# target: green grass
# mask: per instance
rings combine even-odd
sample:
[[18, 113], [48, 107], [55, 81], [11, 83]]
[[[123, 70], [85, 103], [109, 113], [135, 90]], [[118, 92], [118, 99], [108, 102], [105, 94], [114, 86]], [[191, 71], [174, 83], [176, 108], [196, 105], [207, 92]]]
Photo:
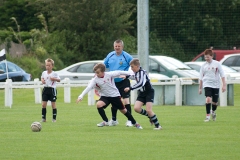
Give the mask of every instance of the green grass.
[[[124, 159], [133, 160], [173, 159], [184, 160], [202, 159], [232, 160], [239, 159], [240, 155], [240, 123], [240, 105], [240, 85], [235, 85], [235, 106], [223, 107], [219, 107], [217, 112], [218, 116], [216, 122], [204, 123], [205, 113], [205, 107], [201, 106], [183, 106], [179, 107], [173, 106], [154, 106], [153, 110], [157, 114], [163, 128], [161, 131], [153, 131], [146, 117], [133, 113], [136, 120], [143, 126], [143, 130], [125, 127], [126, 118], [118, 111], [118, 119], [120, 123], [119, 126], [98, 128], [96, 124], [101, 121], [95, 106], [87, 106], [87, 95], [81, 104], [76, 104], [75, 100], [82, 89], [76, 88], [72, 88], [71, 97], [72, 103], [69, 104], [63, 103], [63, 90], [59, 89], [57, 104], [58, 110], [58, 118], [56, 123], [51, 123], [51, 106], [47, 107], [47, 122], [42, 124], [42, 131], [37, 133], [30, 130], [30, 123], [41, 120], [41, 104], [34, 104], [34, 94], [33, 89], [14, 89], [13, 104], [12, 108], [4, 107], [4, 90], [0, 90], [0, 103], [2, 103], [2, 107], [0, 107], [0, 159], [5, 160], [20, 159], [24, 160], [33, 159], [69, 159], [83, 159], [90, 160], [95, 159], [102, 160], [120, 160]], [[110, 119], [110, 107], [105, 111]]]

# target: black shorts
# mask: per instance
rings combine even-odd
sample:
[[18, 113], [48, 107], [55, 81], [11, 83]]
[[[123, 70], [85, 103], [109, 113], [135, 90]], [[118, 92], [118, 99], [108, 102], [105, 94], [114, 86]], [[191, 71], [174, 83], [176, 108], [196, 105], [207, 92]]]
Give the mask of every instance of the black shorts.
[[205, 92], [205, 96], [208, 97], [212, 97], [212, 102], [218, 103], [216, 102], [218, 102], [219, 94], [219, 88], [214, 88], [206, 87], [204, 88]]
[[142, 92], [138, 91], [138, 94], [137, 101], [143, 102], [141, 103], [146, 104], [148, 102], [152, 102], [153, 104], [154, 100], [154, 91], [155, 93], [154, 89], [153, 89], [146, 91]]
[[42, 101], [48, 101], [48, 100], [52, 102], [56, 102], [57, 96], [57, 92], [56, 88], [46, 87], [44, 87], [42, 91]]
[[122, 98], [129, 98], [130, 96], [130, 90], [127, 92], [124, 91], [125, 88], [130, 87], [130, 80], [129, 79], [125, 79], [120, 82], [115, 82], [115, 84], [119, 91]]
[[99, 101], [103, 101], [106, 105], [105, 109], [109, 104], [113, 105], [111, 106], [117, 109], [122, 110], [126, 107], [123, 105], [120, 95], [119, 97], [111, 97], [101, 96], [99, 100]]

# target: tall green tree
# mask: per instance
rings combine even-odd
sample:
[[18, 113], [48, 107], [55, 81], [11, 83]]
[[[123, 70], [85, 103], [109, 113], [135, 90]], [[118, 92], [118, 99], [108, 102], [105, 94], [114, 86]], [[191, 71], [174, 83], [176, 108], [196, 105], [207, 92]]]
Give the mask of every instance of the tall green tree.
[[60, 0], [56, 1], [52, 0], [39, 0], [37, 4], [45, 3], [43, 8], [40, 9], [44, 12], [48, 11], [50, 31], [55, 31], [64, 36], [65, 45], [67, 49], [72, 51], [76, 54], [72, 55], [66, 55], [66, 53], [58, 53], [64, 59], [63, 61], [67, 63], [72, 63], [78, 61], [96, 59], [103, 59], [109, 51], [110, 52], [113, 48], [113, 41], [119, 38], [125, 37], [131, 34], [128, 32], [132, 27], [133, 22], [129, 20], [131, 16], [135, 9], [133, 3], [127, 3], [121, 0], [100, 0], [102, 1], [94, 0], [68, 0], [67, 2], [64, 0]]
[[14, 21], [11, 20], [12, 17], [16, 17], [15, 18], [18, 22], [21, 29], [21, 31], [29, 31], [34, 28], [41, 28], [41, 25], [39, 21], [35, 15], [37, 11], [37, 8], [30, 6], [28, 6], [28, 1], [24, 0], [1, 0], [0, 3], [0, 30], [2, 30], [7, 29], [7, 28], [12, 26], [16, 31], [17, 29], [17, 28]]
[[186, 55], [192, 56], [197, 54], [207, 48], [211, 46], [216, 46], [214, 47], [223, 46], [229, 47], [236, 46], [240, 46], [240, 23], [239, 19], [240, 15], [240, 0], [188, 0], [190, 1], [184, 0], [173, 1], [171, 0], [150, 0], [150, 31], [157, 33], [157, 37], [162, 40], [166, 39], [170, 37], [176, 42], [180, 43]]

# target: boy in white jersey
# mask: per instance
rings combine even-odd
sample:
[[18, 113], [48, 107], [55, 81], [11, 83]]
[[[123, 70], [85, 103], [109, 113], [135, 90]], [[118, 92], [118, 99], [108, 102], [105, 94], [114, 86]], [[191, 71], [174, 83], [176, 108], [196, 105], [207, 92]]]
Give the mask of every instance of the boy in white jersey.
[[81, 101], [86, 93], [87, 93], [94, 88], [98, 88], [99, 94], [100, 94], [100, 98], [97, 103], [97, 108], [100, 115], [103, 120], [104, 121], [96, 125], [99, 127], [108, 126], [109, 126], [108, 119], [105, 113], [104, 109], [110, 104], [117, 109], [119, 109], [121, 113], [123, 113], [132, 123], [136, 128], [141, 129], [143, 128], [137, 123], [133, 117], [130, 112], [128, 112], [124, 105], [122, 103], [120, 94], [116, 86], [115, 87], [114, 77], [118, 77], [122, 74], [126, 75], [130, 74], [129, 72], [119, 71], [105, 72], [106, 67], [103, 63], [99, 63], [95, 65], [93, 69], [96, 74], [96, 75], [90, 82], [83, 92], [81, 93], [76, 101], [77, 103]]
[[45, 60], [46, 71], [43, 71], [41, 77], [41, 81], [44, 86], [42, 93], [42, 122], [46, 122], [46, 108], [48, 100], [51, 101], [52, 109], [52, 114], [53, 114], [52, 118], [52, 122], [56, 122], [57, 113], [56, 102], [57, 97], [56, 82], [60, 82], [60, 78], [57, 73], [55, 73], [52, 69], [54, 65], [54, 61], [51, 59], [49, 58]]
[[200, 94], [202, 93], [202, 89], [203, 87], [205, 91], [206, 101], [206, 120], [205, 118], [204, 122], [210, 122], [211, 108], [212, 106], [212, 120], [215, 121], [216, 121], [216, 112], [219, 95], [219, 89], [221, 85], [221, 79], [222, 81], [222, 91], [223, 93], [226, 89], [226, 85], [224, 72], [221, 65], [218, 61], [214, 60], [213, 59], [213, 51], [210, 49], [206, 49], [204, 52], [204, 54], [206, 62], [201, 66], [200, 72], [199, 93]]
[[[150, 121], [150, 123], [155, 125], [154, 131], [155, 130], [161, 130], [162, 128], [159, 123], [158, 119], [156, 115], [152, 110], [152, 107], [154, 99], [154, 89], [153, 89], [149, 78], [145, 71], [140, 67], [140, 61], [136, 58], [130, 62], [130, 64], [131, 68], [134, 73], [135, 74], [131, 76], [128, 78], [135, 79], [137, 83], [134, 85], [130, 87], [125, 88], [124, 90], [125, 92], [129, 92], [131, 90], [138, 90], [138, 96], [135, 103], [134, 108], [135, 111], [140, 114], [148, 117]], [[141, 107], [144, 105], [146, 105], [146, 110]]]

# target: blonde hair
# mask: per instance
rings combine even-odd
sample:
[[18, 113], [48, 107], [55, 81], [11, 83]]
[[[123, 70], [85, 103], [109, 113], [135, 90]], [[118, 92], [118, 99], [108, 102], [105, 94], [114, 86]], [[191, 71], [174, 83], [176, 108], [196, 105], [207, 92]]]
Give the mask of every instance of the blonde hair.
[[124, 44], [122, 40], [118, 39], [119, 40], [115, 40], [113, 45], [115, 45], [115, 43], [121, 43], [122, 46], [124, 46]]
[[140, 66], [140, 60], [136, 58], [135, 58], [131, 60], [130, 65]]
[[105, 66], [103, 63], [97, 63], [93, 68], [94, 72], [96, 72], [96, 70], [100, 69], [101, 72], [105, 72], [106, 67]]
[[49, 62], [53, 65], [52, 66], [54, 65], [54, 61], [51, 59], [49, 58], [45, 60], [45, 63]]

